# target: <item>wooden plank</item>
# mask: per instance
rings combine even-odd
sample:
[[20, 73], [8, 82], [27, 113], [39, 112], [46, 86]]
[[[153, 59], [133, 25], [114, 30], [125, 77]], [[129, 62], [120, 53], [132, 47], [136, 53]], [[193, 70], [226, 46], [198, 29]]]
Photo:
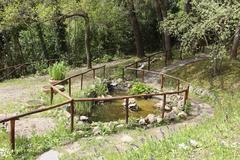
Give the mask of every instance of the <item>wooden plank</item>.
[[81, 91], [83, 88], [83, 73], [81, 76]]
[[69, 95], [71, 98], [71, 85], [72, 87], [71, 82], [71, 77], [69, 80]]
[[71, 106], [71, 132], [75, 131], [74, 130], [74, 101], [72, 100], [70, 104]]
[[19, 118], [34, 114], [39, 113], [50, 110], [52, 109], [61, 107], [67, 104], [71, 104], [69, 103], [73, 100], [69, 100], [71, 101], [68, 101], [55, 105], [45, 108], [38, 109], [33, 111], [17, 115], [13, 116], [0, 120], [0, 123], [2, 123], [15, 119], [19, 119]]
[[68, 99], [69, 100], [73, 99], [72, 98], [64, 93], [65, 92], [60, 91], [56, 86], [51, 86], [53, 89], [55, 91], [62, 96]]
[[126, 102], [125, 107], [126, 115], [125, 116], [126, 124], [128, 124], [129, 112], [129, 106], [128, 108], [129, 104], [129, 98], [126, 98]]
[[163, 97], [163, 106], [161, 119], [162, 118], [163, 120], [165, 112], [166, 100], [166, 94], [164, 94]]
[[120, 100], [130, 98], [138, 98], [145, 97], [160, 96], [165, 94], [167, 95], [171, 95], [175, 94], [182, 93], [186, 92], [186, 88], [185, 90], [182, 90], [178, 92], [177, 91], [171, 92], [158, 93], [146, 94], [135, 95], [127, 96], [110, 97], [108, 98], [82, 98], [74, 99], [75, 102], [80, 102], [93, 101], [97, 102], [95, 101], [107, 101]]
[[14, 150], [15, 150], [15, 119], [11, 119], [13, 120], [10, 120], [10, 137], [11, 149]]

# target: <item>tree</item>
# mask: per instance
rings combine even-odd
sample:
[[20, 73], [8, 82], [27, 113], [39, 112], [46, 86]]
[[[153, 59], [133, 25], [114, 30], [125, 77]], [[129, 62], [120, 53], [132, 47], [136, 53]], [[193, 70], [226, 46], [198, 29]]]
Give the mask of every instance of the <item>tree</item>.
[[[155, 0], [156, 4], [156, 8], [157, 14], [159, 18], [157, 18], [161, 21], [167, 19], [167, 2], [168, 4], [167, 0]], [[164, 30], [164, 37], [163, 35], [164, 40], [164, 44], [165, 58], [165, 63], [166, 65], [169, 60], [172, 60], [171, 45], [171, 40], [168, 30]]]
[[231, 57], [232, 59], [236, 59], [237, 58], [237, 54], [240, 41], [240, 22], [237, 27], [235, 32], [234, 37], [233, 43], [231, 51]]
[[134, 3], [134, 1], [132, 0], [126, 0], [126, 4], [128, 9], [129, 14], [129, 18], [131, 23], [134, 35], [136, 48], [138, 58], [139, 57], [143, 57], [144, 55], [144, 46], [142, 38], [142, 34], [141, 32], [139, 23], [137, 17], [135, 8]]
[[89, 18], [87, 13], [83, 11], [79, 11], [76, 13], [65, 15], [59, 18], [63, 21], [64, 21], [69, 18], [76, 17], [80, 17], [84, 18], [85, 24], [85, 51], [87, 59], [87, 66], [90, 70], [92, 67], [92, 56], [90, 50], [91, 46], [90, 48], [90, 40], [91, 42], [90, 33], [91, 33], [90, 29], [90, 25]]
[[185, 0], [184, 9], [184, 10], [188, 15], [190, 13], [191, 9], [191, 0]]

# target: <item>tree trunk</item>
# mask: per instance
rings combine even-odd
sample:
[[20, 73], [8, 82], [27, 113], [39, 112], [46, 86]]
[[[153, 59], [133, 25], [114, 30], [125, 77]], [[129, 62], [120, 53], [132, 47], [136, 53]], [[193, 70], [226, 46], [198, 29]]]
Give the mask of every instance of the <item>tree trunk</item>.
[[44, 34], [42, 29], [41, 24], [37, 23], [36, 28], [40, 42], [41, 47], [45, 58], [48, 60], [49, 58], [49, 54], [47, 50], [46, 43], [44, 38]]
[[139, 57], [143, 57], [144, 55], [144, 46], [142, 38], [142, 34], [140, 30], [140, 26], [135, 12], [134, 1], [132, 0], [128, 0], [128, 4], [127, 4], [129, 12], [129, 16], [133, 30], [135, 41], [136, 49], [138, 58]]
[[[166, 65], [169, 60], [172, 60], [171, 45], [171, 39], [168, 31], [164, 31], [164, 42], [165, 58], [165, 63]], [[156, 0], [156, 10], [159, 12], [161, 12], [157, 14], [162, 16], [159, 19], [165, 20], [167, 17], [167, 0]]]
[[17, 61], [17, 64], [23, 64], [24, 62], [24, 57], [22, 52], [22, 48], [19, 40], [19, 33], [17, 29], [16, 28], [11, 31], [12, 35], [11, 34], [12, 38], [13, 46], [15, 54], [14, 56], [16, 61]]
[[88, 69], [91, 69], [92, 67], [92, 62], [91, 64], [92, 59], [90, 49], [90, 38], [91, 40], [90, 35], [90, 28], [89, 17], [87, 16], [83, 19], [85, 19], [85, 49], [87, 60], [87, 65]]
[[59, 53], [62, 55], [67, 55], [68, 51], [66, 36], [66, 25], [65, 25], [63, 20], [60, 18], [58, 18], [63, 16], [59, 10], [60, 9], [57, 9], [55, 15], [56, 18], [55, 23], [56, 40], [56, 51], [59, 55]]
[[233, 45], [231, 51], [231, 59], [236, 59], [237, 57], [237, 53], [240, 41], [240, 23], [239, 23], [235, 32], [233, 43]]
[[189, 14], [191, 10], [192, 6], [191, 5], [191, 0], [185, 0], [184, 9], [187, 14]]
[[4, 38], [2, 32], [0, 32], [0, 68], [2, 68], [2, 67], [4, 63], [3, 64], [4, 58]]

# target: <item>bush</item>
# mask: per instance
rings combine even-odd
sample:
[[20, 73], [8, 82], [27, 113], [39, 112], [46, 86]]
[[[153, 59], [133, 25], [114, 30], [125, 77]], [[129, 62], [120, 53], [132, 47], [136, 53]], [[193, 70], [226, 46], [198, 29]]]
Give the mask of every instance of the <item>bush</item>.
[[53, 66], [49, 67], [48, 71], [50, 76], [53, 80], [61, 80], [65, 79], [65, 78], [68, 68], [64, 62], [62, 61], [58, 63], [55, 63]]
[[156, 90], [153, 88], [148, 86], [143, 83], [139, 82], [135, 82], [129, 90], [128, 92], [132, 95], [143, 94], [147, 94], [152, 93]]

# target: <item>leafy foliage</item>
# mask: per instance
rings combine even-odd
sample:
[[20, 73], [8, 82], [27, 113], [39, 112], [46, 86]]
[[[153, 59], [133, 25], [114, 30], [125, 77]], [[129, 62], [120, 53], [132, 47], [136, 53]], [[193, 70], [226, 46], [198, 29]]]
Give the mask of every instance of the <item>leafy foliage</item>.
[[52, 67], [51, 65], [48, 70], [49, 72], [50, 77], [54, 80], [61, 80], [65, 79], [65, 78], [68, 68], [64, 61], [59, 62], [55, 63]]
[[131, 88], [130, 88], [128, 92], [133, 95], [141, 94], [145, 94], [152, 93], [155, 91], [154, 88], [150, 87], [143, 83], [139, 82], [135, 82], [135, 84], [134, 82]]

